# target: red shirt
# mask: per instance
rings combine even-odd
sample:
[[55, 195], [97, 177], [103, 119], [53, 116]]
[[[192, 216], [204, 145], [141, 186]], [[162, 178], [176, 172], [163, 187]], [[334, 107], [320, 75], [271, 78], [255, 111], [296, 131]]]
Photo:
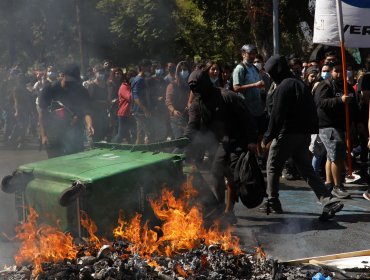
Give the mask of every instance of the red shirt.
[[121, 117], [130, 116], [131, 112], [131, 101], [132, 99], [131, 88], [129, 84], [124, 82], [121, 85], [118, 92], [119, 102], [117, 116]]

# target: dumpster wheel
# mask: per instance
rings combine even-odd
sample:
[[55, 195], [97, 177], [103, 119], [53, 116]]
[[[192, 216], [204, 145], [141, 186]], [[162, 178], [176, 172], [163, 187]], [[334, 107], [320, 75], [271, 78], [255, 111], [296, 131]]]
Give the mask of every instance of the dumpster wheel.
[[85, 184], [84, 184], [80, 181], [75, 181], [69, 189], [67, 189], [60, 194], [59, 198], [59, 202], [61, 206], [66, 207], [68, 206], [78, 198], [81, 194], [85, 192], [86, 188]]

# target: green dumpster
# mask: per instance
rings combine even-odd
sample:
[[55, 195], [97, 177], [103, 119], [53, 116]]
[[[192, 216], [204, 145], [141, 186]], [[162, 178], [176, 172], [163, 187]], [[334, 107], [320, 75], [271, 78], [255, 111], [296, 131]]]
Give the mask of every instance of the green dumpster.
[[32, 207], [39, 213], [42, 222], [53, 225], [57, 224], [62, 230], [71, 232], [77, 236], [81, 236], [80, 216], [80, 210], [85, 211], [97, 225], [99, 234], [107, 237], [111, 235], [113, 228], [117, 226], [117, 220], [120, 208], [124, 211], [125, 217], [130, 217], [136, 212], [141, 213], [145, 217], [149, 217], [152, 213], [147, 199], [157, 196], [165, 184], [172, 188], [177, 189], [184, 179], [182, 168], [182, 161], [181, 156], [169, 153], [120, 149], [112, 149], [112, 145], [101, 145], [100, 147], [87, 151], [23, 165], [19, 167], [13, 175], [3, 179], [2, 186], [11, 185], [17, 185], [16, 189], [21, 198], [22, 203], [20, 212], [24, 213], [24, 205]]

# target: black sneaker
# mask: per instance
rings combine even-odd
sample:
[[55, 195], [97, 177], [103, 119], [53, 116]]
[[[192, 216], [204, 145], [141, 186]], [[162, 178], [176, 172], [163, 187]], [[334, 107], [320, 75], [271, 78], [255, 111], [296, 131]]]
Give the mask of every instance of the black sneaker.
[[279, 199], [277, 198], [267, 199], [258, 209], [260, 213], [261, 212], [268, 214], [273, 213], [278, 214], [282, 214], [283, 212], [281, 204]]
[[320, 221], [326, 221], [334, 217], [336, 213], [342, 210], [344, 206], [342, 202], [338, 201], [336, 202], [334, 202], [325, 206], [324, 205], [323, 211], [320, 217], [319, 218]]
[[293, 180], [299, 180], [300, 178], [300, 177], [297, 173], [293, 172], [286, 168], [287, 169], [283, 169], [282, 175], [282, 179], [283, 178], [290, 181]]
[[350, 194], [346, 191], [343, 185], [338, 185], [340, 186], [334, 186], [332, 191], [331, 192], [332, 195], [340, 199], [343, 199], [350, 198]]
[[334, 187], [334, 184], [332, 183], [325, 183], [325, 186], [331, 193]]

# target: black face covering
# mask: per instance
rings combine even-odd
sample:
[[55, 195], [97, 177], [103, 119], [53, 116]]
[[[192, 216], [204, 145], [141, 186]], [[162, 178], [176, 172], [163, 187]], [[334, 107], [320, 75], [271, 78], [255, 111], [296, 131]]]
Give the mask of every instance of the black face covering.
[[206, 97], [208, 95], [212, 92], [214, 88], [212, 83], [208, 75], [205, 71], [199, 70], [194, 70], [189, 77], [188, 82], [189, 86], [193, 93], [197, 94], [202, 97]]
[[293, 76], [292, 72], [291, 72], [285, 57], [277, 54], [278, 55], [271, 56], [267, 61], [265, 65], [265, 69], [275, 83], [280, 84], [282, 80]]

